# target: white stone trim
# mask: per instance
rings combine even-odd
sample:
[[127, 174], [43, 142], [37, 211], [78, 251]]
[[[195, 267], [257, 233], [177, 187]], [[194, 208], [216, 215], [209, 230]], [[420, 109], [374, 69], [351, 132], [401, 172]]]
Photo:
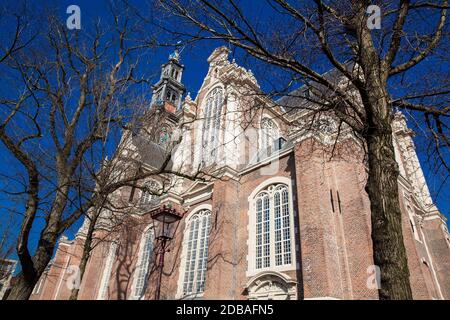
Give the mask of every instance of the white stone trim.
[[[248, 220], [249, 222], [247, 226], [248, 235], [247, 268], [246, 276], [251, 277], [263, 272], [275, 271], [280, 272], [296, 270], [296, 253], [297, 243], [295, 233], [295, 227], [293, 197], [292, 181], [289, 177], [276, 176], [268, 179], [259, 184], [248, 197], [249, 206], [248, 215]], [[255, 239], [256, 225], [255, 214], [256, 216], [255, 207], [255, 197], [262, 191], [274, 184], [286, 184], [288, 191], [288, 198], [290, 217], [290, 230], [291, 252], [291, 263], [287, 265], [277, 266], [274, 265], [275, 254], [275, 242], [273, 238], [273, 229], [270, 233], [271, 240], [270, 241], [270, 248], [271, 266], [266, 268], [256, 269], [255, 264], [255, 250], [256, 246]], [[271, 212], [271, 221], [273, 221], [273, 215]]]
[[[145, 237], [147, 232], [154, 227], [152, 223], [144, 229], [140, 238], [139, 244], [139, 248], [138, 259], [133, 271], [132, 276], [132, 284], [130, 294], [130, 300], [137, 300], [143, 298], [135, 295], [135, 291], [137, 283], [138, 278], [136, 274], [142, 262], [144, 250], [143, 251], [145, 244]], [[152, 230], [153, 236], [154, 238], [154, 230]], [[144, 292], [142, 296], [144, 296], [146, 292]], [[145, 276], [148, 276], [148, 271], [147, 269], [147, 275]]]
[[248, 197], [248, 201], [252, 201], [255, 197], [260, 191], [273, 184], [279, 183], [283, 183], [287, 185], [291, 188], [292, 188], [292, 182], [290, 178], [281, 176], [277, 176], [277, 177], [268, 178], [258, 185], [251, 193]]
[[424, 246], [429, 260], [430, 265], [429, 268], [430, 269], [434, 279], [434, 281], [437, 287], [437, 290], [441, 299], [444, 300], [445, 300], [444, 296], [443, 295], [442, 290], [440, 286], [439, 280], [436, 273], [432, 257], [429, 250], [427, 243], [427, 241], [423, 232], [422, 228], [419, 228], [423, 241]]
[[[197, 294], [184, 295], [183, 292], [184, 272], [186, 265], [187, 241], [186, 237], [188, 234], [189, 221], [195, 214], [203, 210], [209, 210], [211, 215], [211, 221], [212, 219], [212, 205], [208, 204], [202, 204], [197, 206], [187, 215], [185, 219], [185, 223], [183, 232], [182, 247], [180, 258], [179, 273], [177, 284], [177, 292], [175, 298], [178, 299], [193, 299], [198, 298], [203, 296], [203, 293]], [[209, 237], [208, 239], [208, 248], [209, 246]]]
[[445, 224], [446, 222], [441, 216], [437, 215], [432, 215], [430, 216], [426, 216], [422, 218], [422, 220], [427, 221], [438, 219], [443, 223]]
[[258, 152], [262, 150], [262, 149], [266, 147], [263, 142], [263, 136], [264, 134], [262, 125], [264, 119], [268, 119], [269, 120], [275, 125], [277, 133], [278, 133], [278, 137], [274, 138], [275, 139], [279, 139], [277, 138], [281, 137], [281, 132], [280, 127], [278, 123], [273, 116], [270, 115], [266, 112], [262, 112], [260, 118], [258, 134], [259, 135], [258, 140], [258, 149], [257, 147]]
[[32, 292], [33, 296], [34, 295], [40, 294], [41, 291], [44, 283], [45, 273], [43, 273], [39, 279]]
[[275, 160], [276, 160], [280, 159], [293, 152], [294, 148], [290, 147], [283, 151], [275, 154], [269, 157], [264, 159], [264, 160], [254, 164], [246, 168], [239, 172], [239, 175], [242, 176], [252, 171], [269, 164]]
[[69, 264], [71, 260], [71, 253], [68, 253], [68, 257], [67, 255], [65, 266], [64, 266], [59, 279], [57, 289], [54, 295], [53, 300], [60, 300], [58, 296], [61, 289], [62, 283], [64, 279], [66, 272], [69, 266]]
[[105, 262], [102, 274], [99, 288], [97, 296], [97, 300], [104, 300], [107, 298], [106, 296], [112, 271], [112, 268], [115, 261], [115, 258], [117, 250], [117, 245], [115, 242], [111, 242], [108, 251], [108, 255]]
[[[246, 283], [245, 288], [247, 292], [249, 300], [265, 300], [270, 298], [277, 300], [297, 300], [297, 290], [296, 288], [297, 282], [287, 275], [273, 271], [266, 271], [259, 273], [253, 277]], [[262, 291], [261, 288], [265, 288]]]
[[202, 202], [211, 198], [212, 196], [212, 192], [208, 192], [207, 194], [203, 194], [195, 197], [193, 197], [190, 199], [185, 201], [185, 205], [189, 205], [188, 206], [197, 204], [198, 203]]

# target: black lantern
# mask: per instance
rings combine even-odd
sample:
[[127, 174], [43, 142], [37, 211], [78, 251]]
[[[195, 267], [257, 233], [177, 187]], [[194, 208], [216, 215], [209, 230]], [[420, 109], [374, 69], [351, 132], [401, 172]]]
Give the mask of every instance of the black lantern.
[[155, 294], [155, 300], [159, 300], [164, 263], [164, 257], [168, 241], [172, 240], [178, 223], [182, 217], [182, 213], [176, 210], [172, 204], [165, 204], [160, 207], [150, 212], [151, 217], [154, 221], [155, 233], [156, 237], [155, 238], [158, 242], [158, 249], [157, 253], [159, 256], [159, 272], [158, 281]]
[[170, 204], [165, 204], [151, 212], [151, 216], [154, 222], [156, 234], [156, 240], [161, 241], [169, 241], [173, 238], [177, 223], [182, 218], [182, 214], [181, 214]]

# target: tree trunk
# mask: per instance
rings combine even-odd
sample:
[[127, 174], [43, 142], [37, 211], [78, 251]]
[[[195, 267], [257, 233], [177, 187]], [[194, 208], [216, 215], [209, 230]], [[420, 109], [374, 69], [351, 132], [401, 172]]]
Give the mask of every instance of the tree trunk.
[[[79, 274], [80, 280], [79, 284], [81, 287], [81, 283], [86, 269], [86, 267], [89, 257], [90, 244], [89, 247], [87, 254], [85, 251], [86, 251], [85, 247], [83, 251], [83, 253], [79, 266]], [[71, 294], [69, 298], [69, 300], [77, 300], [80, 289], [80, 287], [76, 286], [71, 290]]]
[[[63, 192], [58, 192], [51, 211], [46, 220], [46, 225], [41, 234], [35, 254], [30, 262], [22, 266], [23, 270], [19, 275], [14, 278], [11, 292], [8, 297], [8, 300], [28, 300], [34, 287], [52, 258], [59, 234], [58, 228], [61, 215], [67, 202]], [[67, 195], [67, 189], [64, 190]]]
[[24, 277], [23, 273], [21, 273], [12, 279], [12, 285], [11, 290], [8, 295], [7, 300], [27, 300], [32, 293], [33, 290], [36, 282], [28, 281]]
[[22, 272], [13, 278], [12, 282], [11, 291], [8, 297], [8, 300], [27, 300], [30, 296], [34, 287], [38, 281], [51, 259], [54, 249], [56, 242], [56, 240], [53, 234], [49, 234], [47, 233], [42, 236], [35, 254], [33, 258], [34, 264], [34, 276], [28, 276]]
[[403, 240], [401, 220], [401, 214], [398, 195], [398, 183], [399, 169], [395, 158], [390, 120], [389, 116], [379, 119], [375, 113], [372, 118], [377, 121], [373, 123], [366, 138], [368, 153], [369, 175], [366, 188], [370, 201], [371, 207], [372, 237], [373, 245], [374, 263], [380, 268], [381, 274], [379, 293], [380, 299], [412, 299], [412, 294], [410, 286], [406, 252]]
[[[83, 245], [83, 251], [79, 266], [79, 276], [80, 286], [85, 273], [86, 268], [90, 255], [93, 236], [97, 219], [97, 217], [90, 222], [88, 230], [86, 237], [86, 239]], [[78, 287], [74, 287], [71, 292], [71, 294], [69, 298], [69, 300], [77, 300], [80, 288]], [[97, 213], [96, 216], [98, 216]]]
[[[92, 249], [92, 245], [94, 233], [96, 226], [98, 218], [100, 217], [101, 211], [108, 197], [104, 197], [102, 201], [101, 208], [97, 208], [94, 213], [91, 217], [88, 216], [84, 219], [90, 219], [89, 225], [85, 241], [83, 245], [83, 251], [79, 266], [79, 276], [80, 286], [85, 273], [86, 268], [90, 255]], [[80, 288], [73, 287], [69, 300], [77, 300]]]
[[367, 148], [368, 155], [368, 179], [366, 188], [370, 201], [374, 264], [380, 268], [380, 278], [379, 298], [385, 300], [412, 299], [406, 253], [403, 240], [401, 220], [401, 213], [398, 194], [398, 183], [399, 169], [395, 157], [391, 125], [392, 119], [392, 109], [388, 102], [390, 97], [387, 91], [387, 71], [380, 69], [380, 63], [378, 54], [372, 41], [371, 32], [366, 26], [366, 6], [364, 2], [353, 1], [354, 11], [358, 13], [355, 24], [360, 44], [360, 63], [363, 71], [365, 86], [359, 89], [365, 111], [365, 129], [363, 133]]

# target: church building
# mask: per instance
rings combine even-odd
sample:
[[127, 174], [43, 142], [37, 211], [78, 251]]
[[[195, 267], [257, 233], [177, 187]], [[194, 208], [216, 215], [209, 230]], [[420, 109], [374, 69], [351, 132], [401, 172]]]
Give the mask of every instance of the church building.
[[[150, 173], [135, 186], [126, 186], [111, 194], [111, 201], [118, 204], [115, 208], [127, 208], [125, 213], [110, 207], [103, 212], [96, 228], [95, 239], [79, 288], [78, 299], [102, 300], [151, 299], [234, 299], [238, 300], [279, 299], [378, 299], [377, 270], [373, 260], [369, 198], [365, 190], [367, 171], [362, 143], [331, 115], [315, 112], [302, 97], [307, 89], [301, 88], [275, 101], [263, 94], [253, 73], [230, 60], [228, 47], [218, 47], [208, 58], [209, 69], [195, 98], [185, 94], [182, 78], [184, 67], [176, 51], [162, 67], [160, 79], [154, 86], [148, 114], [139, 126], [124, 133], [114, 159], [127, 175]], [[444, 216], [433, 203], [405, 117], [398, 111], [393, 121], [395, 152], [400, 171], [398, 182], [404, 243], [406, 248], [413, 299], [450, 299], [450, 237]], [[89, 223], [87, 218], [74, 239], [61, 238], [55, 256], [34, 289], [31, 299], [68, 299], [76, 279]], [[163, 224], [156, 217], [163, 214], [175, 218], [164, 235], [161, 230]], [[333, 70], [325, 74], [331, 81], [339, 81], [339, 76]], [[125, 159], [134, 159], [127, 168]]]

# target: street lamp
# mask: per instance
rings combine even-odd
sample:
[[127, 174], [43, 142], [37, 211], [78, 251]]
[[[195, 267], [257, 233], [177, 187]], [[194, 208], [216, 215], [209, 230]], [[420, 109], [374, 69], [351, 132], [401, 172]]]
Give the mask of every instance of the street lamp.
[[166, 250], [167, 242], [173, 239], [177, 224], [182, 218], [183, 214], [179, 212], [170, 204], [165, 204], [149, 213], [154, 222], [156, 239], [159, 243], [158, 249], [159, 259], [159, 270], [158, 281], [155, 294], [155, 300], [160, 300], [160, 295], [161, 285], [164, 263], [164, 257]]

